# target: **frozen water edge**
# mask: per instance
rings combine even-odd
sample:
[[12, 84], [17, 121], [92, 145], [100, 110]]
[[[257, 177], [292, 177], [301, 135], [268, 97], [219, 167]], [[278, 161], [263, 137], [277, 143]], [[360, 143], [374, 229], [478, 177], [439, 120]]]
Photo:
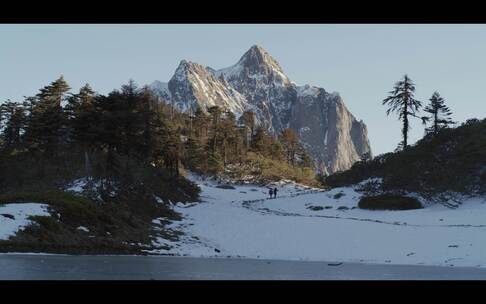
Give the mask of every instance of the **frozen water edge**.
[[235, 189], [219, 189], [214, 182], [200, 180], [191, 176], [201, 186], [203, 202], [189, 206], [177, 205], [175, 209], [183, 214], [185, 220], [172, 223], [171, 228], [184, 230], [185, 234], [178, 243], [160, 239], [159, 243], [172, 248], [150, 251], [154, 253], [198, 257], [234, 257], [278, 260], [355, 262], [379, 264], [457, 266], [484, 267], [486, 260], [486, 207], [482, 198], [468, 198], [458, 209], [453, 210], [440, 205], [434, 205], [423, 209], [403, 211], [371, 211], [355, 208], [361, 195], [352, 188], [339, 188], [326, 192], [318, 192], [290, 183], [280, 183], [278, 198], [269, 200], [266, 188], [252, 185], [233, 185]]
[[182, 279], [205, 280], [259, 280], [263, 279], [280, 280], [296, 279], [301, 280], [384, 280], [396, 280], [411, 279], [415, 280], [486, 279], [486, 270], [481, 268], [461, 267], [446, 267], [424, 266], [379, 265], [356, 263], [343, 263], [282, 261], [259, 259], [217, 259], [150, 256], [97, 256], [27, 255], [0, 255], [0, 279], [19, 280], [143, 280], [151, 279], [176, 280]]

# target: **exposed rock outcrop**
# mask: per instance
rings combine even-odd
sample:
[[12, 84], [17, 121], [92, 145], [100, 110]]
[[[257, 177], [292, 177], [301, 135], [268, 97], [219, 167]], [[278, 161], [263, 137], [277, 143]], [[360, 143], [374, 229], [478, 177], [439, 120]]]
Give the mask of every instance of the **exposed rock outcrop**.
[[299, 86], [289, 80], [276, 60], [265, 50], [258, 46], [252, 46], [234, 66], [218, 70], [183, 60], [168, 84], [156, 81], [150, 87], [161, 97], [182, 111], [194, 110], [197, 106], [204, 110], [216, 105], [233, 112], [237, 117], [247, 109], [255, 112], [259, 123], [263, 125], [272, 133], [277, 133], [286, 128], [291, 128], [295, 131], [320, 170], [327, 174], [347, 169], [365, 153], [371, 153], [366, 126], [363, 121], [358, 121], [349, 111], [338, 93], [329, 93], [322, 88], [307, 85]]

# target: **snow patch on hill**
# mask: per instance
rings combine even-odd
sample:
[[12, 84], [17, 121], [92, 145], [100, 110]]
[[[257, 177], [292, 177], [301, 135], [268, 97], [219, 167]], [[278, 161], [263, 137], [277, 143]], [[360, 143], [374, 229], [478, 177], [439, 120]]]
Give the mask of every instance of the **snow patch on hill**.
[[29, 218], [31, 216], [48, 216], [50, 215], [47, 209], [47, 205], [38, 203], [12, 203], [8, 204], [0, 205], [0, 240], [6, 240], [17, 233], [18, 231], [33, 223]]

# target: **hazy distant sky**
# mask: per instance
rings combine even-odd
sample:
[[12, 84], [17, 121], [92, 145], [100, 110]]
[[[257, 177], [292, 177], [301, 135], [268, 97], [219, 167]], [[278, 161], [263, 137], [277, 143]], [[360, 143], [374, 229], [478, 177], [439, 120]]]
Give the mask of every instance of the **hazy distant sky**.
[[[322, 87], [330, 92], [338, 91], [352, 113], [367, 124], [370, 141], [375, 155], [393, 150], [400, 140], [400, 125], [395, 116], [387, 117], [381, 101], [392, 88], [394, 83], [406, 73], [416, 82], [418, 99], [427, 100], [436, 89], [445, 97], [454, 113], [454, 119], [461, 121], [473, 117], [484, 118], [486, 111], [486, 25], [255, 25], [32, 25], [0, 25], [0, 101], [8, 99], [19, 100], [25, 95], [33, 95], [40, 88], [63, 74], [75, 91], [87, 81], [97, 92], [106, 93], [133, 78], [139, 85], [148, 84], [155, 80], [168, 81], [181, 60], [185, 59], [216, 68], [226, 67], [236, 63], [243, 53], [254, 44], [264, 47], [280, 64], [290, 79], [300, 85], [309, 84]], [[410, 142], [414, 142], [423, 135], [423, 128], [417, 121], [412, 127]]]

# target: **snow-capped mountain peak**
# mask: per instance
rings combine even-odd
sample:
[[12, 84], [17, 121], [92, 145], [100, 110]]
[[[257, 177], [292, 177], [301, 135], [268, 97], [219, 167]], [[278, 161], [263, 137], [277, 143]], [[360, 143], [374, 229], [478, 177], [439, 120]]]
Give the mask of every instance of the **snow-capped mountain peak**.
[[185, 60], [181, 60], [181, 61], [174, 74], [173, 76], [173, 80], [174, 78], [179, 81], [184, 81], [191, 74], [204, 74], [206, 71], [205, 67], [199, 64], [189, 61]]
[[276, 134], [287, 128], [293, 128], [319, 168], [326, 173], [347, 169], [365, 153], [371, 152], [365, 125], [354, 118], [347, 108], [339, 95], [327, 92], [322, 88], [308, 85], [298, 86], [286, 76], [278, 62], [262, 47], [254, 45], [232, 66], [218, 70], [186, 60], [181, 61], [169, 83], [154, 82], [151, 86], [154, 91], [182, 111], [194, 110], [198, 107], [205, 111], [212, 106], [218, 106], [234, 113], [238, 118], [245, 110], [251, 110], [256, 114], [257, 122], [270, 132]]
[[259, 46], [254, 45], [243, 55], [235, 65], [215, 71], [214, 74], [217, 76], [223, 75], [230, 81], [236, 79], [248, 78], [270, 83], [272, 82], [279, 85], [289, 85], [290, 81], [279, 64], [266, 50]]
[[244, 97], [231, 87], [218, 79], [205, 67], [197, 63], [185, 60], [182, 60], [176, 70], [173, 77], [169, 81], [168, 85], [171, 95], [172, 103], [176, 105], [181, 111], [186, 111], [189, 109], [195, 110], [197, 107], [201, 107], [204, 111], [213, 106], [219, 106], [233, 112], [238, 116], [244, 111], [246, 101]]

